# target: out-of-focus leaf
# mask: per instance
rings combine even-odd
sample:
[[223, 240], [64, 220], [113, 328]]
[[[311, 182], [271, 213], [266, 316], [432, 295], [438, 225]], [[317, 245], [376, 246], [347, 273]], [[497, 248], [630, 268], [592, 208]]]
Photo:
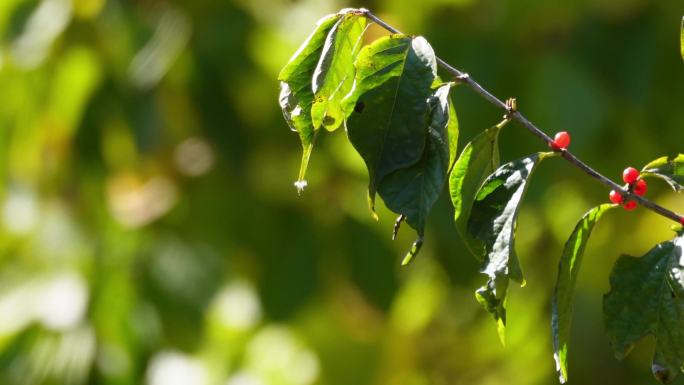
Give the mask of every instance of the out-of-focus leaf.
[[498, 134], [507, 121], [504, 121], [490, 128], [481, 133], [465, 146], [454, 166], [449, 178], [449, 187], [452, 203], [454, 207], [454, 216], [457, 230], [468, 248], [480, 261], [484, 255], [484, 245], [469, 235], [467, 227], [471, 209], [477, 192], [484, 179], [493, 172], [499, 165]]
[[674, 380], [679, 373], [684, 363], [684, 275], [683, 256], [684, 238], [680, 236], [675, 239], [658, 244], [642, 257], [620, 256], [612, 270], [610, 278], [611, 290], [604, 296], [603, 309], [607, 333], [617, 358], [621, 359], [628, 354], [636, 341], [650, 334], [655, 337], [656, 345], [652, 368], [653, 375], [662, 383], [668, 383]]
[[433, 93], [431, 86], [436, 76], [436, 59], [433, 50], [424, 38], [420, 37], [413, 38], [401, 35], [391, 35], [379, 39], [362, 49], [356, 62], [357, 71], [353, 89], [344, 101], [345, 110], [351, 112], [346, 123], [349, 140], [365, 161], [369, 174], [369, 202], [373, 213], [376, 192], [383, 178], [395, 171], [415, 164], [422, 158], [426, 142], [426, 126], [430, 114], [428, 100]]
[[680, 29], [680, 49], [682, 58], [684, 61], [684, 17], [682, 17], [682, 21]]
[[475, 198], [468, 222], [468, 233], [474, 238], [482, 242], [485, 252], [484, 264], [480, 271], [489, 277], [488, 282], [476, 292], [477, 301], [494, 317], [498, 324], [499, 335], [503, 343], [506, 319], [505, 302], [509, 279], [512, 279], [524, 285], [524, 280], [514, 246], [514, 239], [517, 215], [530, 178], [536, 167], [543, 159], [555, 155], [555, 153], [536, 153], [531, 156], [516, 160], [501, 166], [484, 181]]
[[404, 216], [408, 224], [418, 232], [418, 239], [404, 260], [403, 264], [409, 263], [418, 251], [423, 238], [426, 219], [432, 206], [436, 201], [446, 182], [449, 163], [449, 152], [450, 140], [448, 130], [450, 115], [449, 91], [452, 84], [445, 84], [437, 89], [430, 99], [430, 114], [429, 125], [425, 128], [427, 139], [424, 152], [420, 160], [414, 165], [394, 171], [383, 179], [378, 188], [378, 192], [389, 209]]
[[342, 100], [350, 90], [353, 84], [355, 68], [354, 61], [362, 45], [362, 37], [368, 21], [354, 10], [343, 10], [343, 15], [335, 24], [328, 34], [313, 76], [312, 88], [314, 93], [314, 100], [311, 110], [312, 123], [316, 129], [323, 127], [330, 131], [337, 129], [346, 117], [341, 104]]
[[313, 75], [322, 52], [328, 34], [340, 17], [339, 15], [333, 14], [320, 19], [316, 28], [281, 71], [278, 78], [281, 82], [280, 103], [284, 117], [291, 129], [299, 134], [303, 149], [301, 164], [297, 182], [295, 184], [300, 191], [305, 184], [304, 179], [315, 138], [315, 129], [311, 120], [311, 108], [314, 96], [311, 83]]
[[575, 288], [585, 249], [594, 226], [605, 212], [617, 206], [613, 204], [603, 204], [589, 210], [576, 225], [565, 245], [559, 263], [558, 275], [552, 298], [552, 330], [554, 349], [554, 355], [560, 382], [565, 383], [568, 377], [567, 362], [568, 343], [570, 336]]
[[678, 154], [675, 158], [661, 157], [645, 165], [642, 170], [641, 175], [646, 177], [651, 176], [660, 178], [667, 182], [676, 192], [680, 192], [684, 191], [684, 154]]

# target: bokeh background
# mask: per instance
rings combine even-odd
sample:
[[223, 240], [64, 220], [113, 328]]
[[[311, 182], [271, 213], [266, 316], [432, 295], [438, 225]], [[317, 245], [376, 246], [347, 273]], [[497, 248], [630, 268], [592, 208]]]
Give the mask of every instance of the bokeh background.
[[[1, 0], [0, 9], [0, 384], [296, 385], [556, 384], [550, 336], [550, 297], [561, 247], [577, 220], [590, 206], [606, 201], [607, 189], [556, 158], [543, 164], [533, 180], [518, 223], [517, 249], [529, 284], [510, 290], [507, 347], [499, 344], [495, 324], [474, 300], [473, 291], [485, 280], [456, 234], [446, 193], [430, 217], [425, 247], [413, 265], [402, 269], [398, 263], [415, 236], [407, 226], [395, 242], [389, 241], [394, 216], [381, 206], [379, 223], [372, 220], [366, 206], [366, 171], [341, 131], [322, 137], [311, 160], [306, 191], [299, 197], [293, 185], [299, 163], [300, 144], [283, 120], [277, 102], [277, 73], [321, 16], [347, 6], [366, 6], [405, 32], [424, 35], [443, 58], [472, 75], [501, 98], [516, 96], [521, 110], [549, 133], [565, 129], [573, 135], [572, 151], [615, 180], [627, 164], [638, 167], [659, 156], [684, 152], [684, 66], [679, 51], [679, 27], [684, 8], [681, 0], [584, 0], [553, 2], [541, 0], [382, 0], [346, 3], [338, 0], [154, 0]], [[602, 327], [601, 304], [611, 266], [620, 253], [639, 255], [671, 235], [668, 221], [643, 209], [610, 212], [594, 232], [579, 279], [569, 375], [573, 384], [655, 384], [649, 370], [654, 341], [646, 338], [623, 363], [614, 359]], [[453, 92], [461, 126], [461, 143], [499, 120], [502, 114], [464, 87]], [[514, 123], [502, 132], [502, 158], [511, 160], [544, 147]], [[684, 211], [684, 198], [653, 182], [648, 196], [673, 209]], [[369, 38], [382, 32], [371, 28]]]

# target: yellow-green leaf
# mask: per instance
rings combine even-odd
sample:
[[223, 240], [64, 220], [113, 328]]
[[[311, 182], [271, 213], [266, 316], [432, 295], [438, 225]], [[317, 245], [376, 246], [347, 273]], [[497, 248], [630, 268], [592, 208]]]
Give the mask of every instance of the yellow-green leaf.
[[454, 217], [457, 231], [472, 254], [481, 260], [484, 255], [484, 244], [470, 236], [467, 230], [468, 221], [475, 196], [484, 179], [496, 169], [499, 165], [498, 136], [506, 121], [499, 124], [488, 129], [478, 135], [465, 146], [454, 166], [449, 177], [449, 188], [451, 199], [454, 209]]
[[568, 377], [567, 362], [568, 344], [570, 336], [575, 288], [585, 249], [594, 226], [605, 212], [617, 206], [613, 204], [603, 204], [589, 210], [576, 225], [565, 245], [559, 263], [558, 274], [552, 298], [552, 331], [554, 350], [554, 356], [559, 377], [561, 383], [565, 383]]
[[680, 154], [673, 158], [663, 157], [659, 158], [647, 164], [642, 170], [641, 175], [645, 177], [657, 177], [667, 182], [676, 192], [680, 192], [684, 191], [684, 154]]
[[342, 100], [350, 90], [353, 83], [355, 70], [354, 63], [362, 44], [362, 39], [367, 23], [367, 19], [353, 10], [349, 10], [338, 20], [328, 34], [312, 79], [312, 87], [314, 94], [314, 100], [311, 110], [312, 121], [315, 128], [325, 127], [329, 132], [338, 128], [346, 117], [341, 104]]
[[313, 102], [312, 77], [320, 57], [327, 35], [341, 16], [333, 13], [319, 20], [316, 28], [300, 47], [281, 71], [278, 78], [281, 82], [280, 103], [284, 117], [291, 129], [299, 134], [303, 150], [301, 164], [297, 182], [295, 184], [301, 192], [306, 183], [304, 178], [315, 139], [315, 129], [311, 120], [311, 107]]

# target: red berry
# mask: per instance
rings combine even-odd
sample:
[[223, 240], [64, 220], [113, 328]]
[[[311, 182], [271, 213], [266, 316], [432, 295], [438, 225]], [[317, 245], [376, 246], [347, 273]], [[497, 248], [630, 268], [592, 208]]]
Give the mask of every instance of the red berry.
[[553, 146], [558, 149], [564, 149], [568, 147], [570, 143], [570, 137], [569, 133], [565, 131], [561, 131], [561, 132], [556, 133], [555, 138], [554, 136]]
[[641, 196], [645, 195], [647, 191], [647, 184], [645, 180], [641, 179], [640, 179], [638, 180], [637, 180], [634, 186], [633, 191], [636, 195]]
[[636, 181], [638, 178], [640, 174], [638, 170], [632, 167], [627, 167], [623, 172], [623, 181], [626, 183], [630, 184]]
[[637, 207], [637, 203], [634, 201], [628, 201], [623, 204], [624, 209], [625, 209], [629, 211], [633, 210]]
[[684, 227], [684, 217], [680, 217], [680, 222]]
[[611, 202], [615, 204], [619, 204], [623, 202], [624, 199], [622, 195], [618, 192], [614, 190], [611, 190], [609, 194], [609, 198]]

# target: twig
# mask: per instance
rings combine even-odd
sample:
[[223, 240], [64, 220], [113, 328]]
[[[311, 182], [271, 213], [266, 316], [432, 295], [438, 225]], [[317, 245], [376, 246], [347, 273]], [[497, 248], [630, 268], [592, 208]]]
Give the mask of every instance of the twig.
[[[466, 73], [459, 70], [437, 56], [437, 64], [453, 75], [458, 82], [466, 84], [477, 93], [492, 104], [505, 111], [507, 116], [517, 121], [533, 134], [541, 139], [550, 147], [552, 147], [553, 139], [531, 122], [515, 108], [511, 108], [509, 104], [503, 102], [483, 87]], [[625, 197], [633, 200], [660, 215], [682, 224], [684, 217], [647, 199], [637, 195], [619, 185], [592, 168], [566, 149], [553, 149], [560, 152], [562, 157], [570, 163], [580, 169], [587, 174], [610, 188], [619, 192]], [[402, 32], [382, 20], [368, 10], [361, 8], [360, 13], [391, 33], [402, 34]]]

